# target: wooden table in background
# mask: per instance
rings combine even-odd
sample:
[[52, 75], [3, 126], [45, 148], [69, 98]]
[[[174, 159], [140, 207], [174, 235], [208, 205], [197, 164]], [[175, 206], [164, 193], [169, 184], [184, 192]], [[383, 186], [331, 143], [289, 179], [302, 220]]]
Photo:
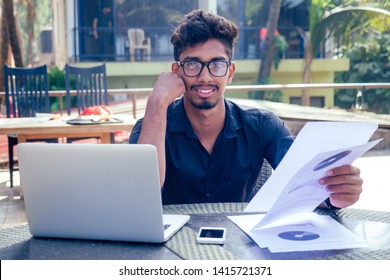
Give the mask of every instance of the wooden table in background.
[[96, 137], [100, 138], [100, 143], [111, 143], [111, 134], [120, 131], [131, 131], [136, 121], [131, 115], [113, 115], [112, 117], [123, 121], [124, 122], [112, 123], [102, 123], [83, 125], [72, 125], [66, 123], [67, 118], [48, 120], [48, 118], [22, 118], [0, 119], [0, 134], [9, 135], [17, 135], [19, 143], [25, 142], [29, 139], [61, 138], [64, 137], [69, 138], [88, 137]]

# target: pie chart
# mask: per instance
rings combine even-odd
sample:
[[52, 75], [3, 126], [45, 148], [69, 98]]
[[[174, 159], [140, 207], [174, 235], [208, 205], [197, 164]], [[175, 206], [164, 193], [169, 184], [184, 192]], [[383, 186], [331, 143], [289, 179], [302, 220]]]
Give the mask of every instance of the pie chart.
[[288, 232], [283, 232], [278, 234], [279, 237], [283, 239], [297, 241], [305, 241], [312, 240], [316, 239], [320, 237], [318, 234], [306, 231], [286, 231]]

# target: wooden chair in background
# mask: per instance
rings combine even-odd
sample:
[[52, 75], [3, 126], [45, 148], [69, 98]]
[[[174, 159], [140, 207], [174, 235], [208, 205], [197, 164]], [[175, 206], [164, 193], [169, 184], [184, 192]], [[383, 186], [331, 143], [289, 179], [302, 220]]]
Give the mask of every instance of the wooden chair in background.
[[[107, 81], [106, 66], [105, 64], [89, 67], [77, 67], [66, 64], [65, 67], [66, 104], [67, 110], [67, 114], [71, 116], [72, 108], [72, 101], [74, 96], [71, 95], [71, 90], [76, 90], [76, 105], [78, 113], [79, 114], [89, 107], [100, 105], [104, 105], [108, 106], [109, 103], [107, 87]], [[78, 140], [89, 139], [84, 137], [77, 138], [67, 138], [67, 144]], [[113, 134], [112, 136], [111, 142], [115, 142]]]
[[[50, 113], [50, 101], [48, 91], [48, 86], [47, 67], [44, 65], [34, 68], [12, 68], [5, 64], [4, 67], [4, 81], [5, 95], [6, 117], [9, 118], [35, 117], [36, 113]], [[13, 187], [14, 155], [14, 148], [18, 143], [17, 135], [8, 135], [8, 154], [9, 160], [10, 186]], [[54, 142], [58, 142], [58, 138], [54, 138], [50, 139], [39, 139], [27, 140], [30, 142], [35, 141]]]
[[65, 69], [66, 102], [67, 114], [70, 115], [72, 108], [72, 101], [71, 90], [76, 90], [76, 97], [77, 109], [79, 114], [88, 107], [99, 105], [108, 105], [107, 77], [106, 72], [106, 65], [104, 64], [98, 66], [88, 67], [76, 67], [66, 64]]

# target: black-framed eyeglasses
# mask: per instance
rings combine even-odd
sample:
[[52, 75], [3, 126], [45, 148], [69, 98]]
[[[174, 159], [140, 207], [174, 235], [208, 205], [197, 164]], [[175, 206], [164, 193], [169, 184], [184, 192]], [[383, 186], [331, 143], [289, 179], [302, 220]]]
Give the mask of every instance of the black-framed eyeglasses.
[[227, 73], [228, 68], [231, 64], [231, 62], [221, 61], [211, 61], [207, 62], [195, 61], [186, 61], [182, 62], [178, 61], [178, 65], [182, 67], [185, 75], [189, 77], [195, 77], [199, 76], [205, 66], [207, 66], [207, 68], [212, 76], [218, 77], [222, 77], [226, 75]]

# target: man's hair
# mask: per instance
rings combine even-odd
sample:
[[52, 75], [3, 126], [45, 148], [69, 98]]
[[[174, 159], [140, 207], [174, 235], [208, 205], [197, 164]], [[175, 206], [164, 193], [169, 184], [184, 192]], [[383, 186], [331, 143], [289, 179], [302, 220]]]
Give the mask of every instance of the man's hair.
[[194, 46], [198, 44], [203, 43], [210, 39], [217, 39], [225, 46], [229, 59], [232, 60], [234, 53], [235, 44], [238, 36], [238, 26], [225, 18], [199, 9], [200, 10], [195, 10], [185, 15], [183, 19], [180, 20], [177, 28], [175, 29], [171, 38], [171, 42], [174, 48], [174, 59], [178, 62], [181, 53], [188, 47]]

